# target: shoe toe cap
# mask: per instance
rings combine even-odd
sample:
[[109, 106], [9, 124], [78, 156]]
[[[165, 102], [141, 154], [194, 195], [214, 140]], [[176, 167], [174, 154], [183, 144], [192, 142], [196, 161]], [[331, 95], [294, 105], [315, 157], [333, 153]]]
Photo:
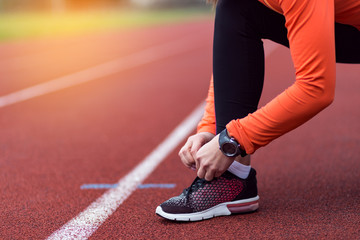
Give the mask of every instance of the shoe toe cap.
[[193, 211], [193, 209], [187, 206], [176, 205], [166, 202], [165, 202], [160, 205], [160, 206], [164, 212], [173, 214], [186, 213], [192, 213]]

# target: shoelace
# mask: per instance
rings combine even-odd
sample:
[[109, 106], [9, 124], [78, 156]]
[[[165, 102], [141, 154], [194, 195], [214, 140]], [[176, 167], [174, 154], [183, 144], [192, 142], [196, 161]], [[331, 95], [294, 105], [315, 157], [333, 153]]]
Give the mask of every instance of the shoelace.
[[[198, 189], [202, 186], [206, 184], [207, 183], [209, 182], [204, 179], [200, 179], [199, 177], [196, 177], [192, 184], [187, 188], [183, 190], [183, 193], [187, 199], [189, 198], [190, 194]], [[220, 177], [224, 177], [227, 178], [226, 176], [226, 172]]]
[[198, 177], [196, 177], [192, 184], [188, 188], [184, 189], [183, 194], [185, 195], [186, 199], [188, 199], [191, 193], [198, 189], [202, 186], [207, 183], [207, 181], [203, 179], [201, 179]]

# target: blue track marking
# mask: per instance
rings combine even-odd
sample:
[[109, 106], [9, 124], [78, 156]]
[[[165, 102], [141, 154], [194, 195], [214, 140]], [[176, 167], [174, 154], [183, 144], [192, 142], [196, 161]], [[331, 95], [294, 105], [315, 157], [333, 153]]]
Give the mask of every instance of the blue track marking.
[[175, 184], [142, 184], [138, 186], [138, 189], [155, 188], [173, 188], [177, 185]]
[[115, 188], [119, 185], [117, 184], [84, 184], [79, 188], [82, 189], [108, 189]]
[[[83, 190], [86, 189], [108, 189], [115, 188], [119, 185], [117, 184], [84, 184], [79, 188]], [[173, 188], [177, 185], [175, 184], [141, 184], [136, 188], [141, 189], [158, 188]]]

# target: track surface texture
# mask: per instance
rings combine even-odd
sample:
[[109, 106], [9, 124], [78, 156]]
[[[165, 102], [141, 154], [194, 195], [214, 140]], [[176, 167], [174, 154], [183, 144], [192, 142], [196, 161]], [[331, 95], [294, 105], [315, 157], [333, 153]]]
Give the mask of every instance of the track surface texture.
[[[108, 190], [101, 189], [80, 189], [83, 184], [114, 184], [131, 171], [184, 119], [205, 99], [211, 72], [211, 47], [213, 20], [185, 23], [78, 37], [17, 42], [0, 45], [0, 96], [2, 96], [156, 46], [160, 46], [185, 37], [193, 41], [181, 51], [168, 56], [101, 77], [91, 81], [0, 108], [0, 220], [0, 239], [45, 239], [76, 216]], [[360, 94], [360, 65], [338, 64], [336, 97], [333, 104], [304, 125], [256, 152], [252, 158], [252, 166], [257, 170], [260, 201], [260, 209], [255, 213], [216, 218], [200, 222], [186, 223], [171, 222], [155, 215], [156, 206], [171, 197], [178, 194], [192, 182], [196, 174], [182, 166], [177, 155], [180, 145], [159, 165], [143, 183], [166, 183], [176, 184], [174, 188], [155, 188], [137, 189], [110, 215], [92, 235], [90, 239], [322, 239], [359, 239], [360, 233], [360, 123]], [[289, 50], [283, 47], [277, 47], [267, 56], [265, 85], [260, 105], [264, 104], [291, 84], [295, 78]]]

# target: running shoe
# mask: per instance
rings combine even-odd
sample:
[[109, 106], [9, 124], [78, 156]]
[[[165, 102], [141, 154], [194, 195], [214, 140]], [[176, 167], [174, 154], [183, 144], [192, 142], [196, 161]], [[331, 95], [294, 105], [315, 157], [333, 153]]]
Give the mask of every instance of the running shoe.
[[241, 213], [252, 212], [257, 210], [259, 206], [258, 202], [259, 198], [257, 188], [256, 171], [252, 168], [247, 179], [242, 179], [227, 171], [219, 177], [211, 181], [207, 181], [197, 177], [193, 182], [190, 187], [184, 190], [181, 194], [166, 201], [156, 208], [156, 214], [167, 219], [177, 221], [198, 221], [215, 217]]

